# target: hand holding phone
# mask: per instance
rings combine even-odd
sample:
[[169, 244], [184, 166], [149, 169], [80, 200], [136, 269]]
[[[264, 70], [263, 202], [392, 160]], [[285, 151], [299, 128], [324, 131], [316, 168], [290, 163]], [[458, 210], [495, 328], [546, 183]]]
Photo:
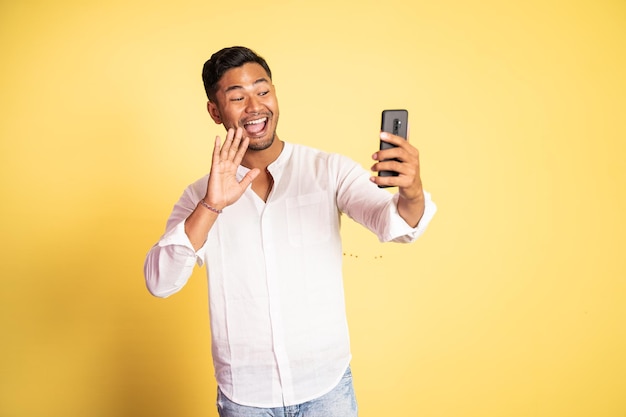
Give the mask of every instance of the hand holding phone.
[[[408, 111], [403, 109], [399, 110], [385, 110], [382, 112], [381, 123], [381, 131], [390, 133], [397, 136], [407, 139], [408, 119]], [[398, 172], [392, 171], [379, 171], [378, 174], [380, 177], [399, 176]], [[380, 140], [379, 150], [385, 150], [397, 146], [390, 143]], [[384, 188], [389, 186], [378, 185], [379, 187]]]

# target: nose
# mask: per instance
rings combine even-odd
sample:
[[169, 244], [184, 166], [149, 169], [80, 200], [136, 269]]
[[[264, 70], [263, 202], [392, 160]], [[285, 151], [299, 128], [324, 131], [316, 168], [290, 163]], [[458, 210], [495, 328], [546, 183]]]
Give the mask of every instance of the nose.
[[252, 95], [247, 102], [246, 111], [249, 113], [259, 113], [262, 107], [259, 99], [256, 95]]

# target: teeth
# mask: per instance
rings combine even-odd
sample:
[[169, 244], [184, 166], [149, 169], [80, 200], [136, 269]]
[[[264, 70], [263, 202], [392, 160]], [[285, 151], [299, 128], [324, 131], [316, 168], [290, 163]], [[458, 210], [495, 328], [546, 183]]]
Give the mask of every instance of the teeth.
[[267, 119], [268, 118], [264, 118], [260, 119], [251, 121], [245, 123], [246, 125], [255, 124], [264, 123]]

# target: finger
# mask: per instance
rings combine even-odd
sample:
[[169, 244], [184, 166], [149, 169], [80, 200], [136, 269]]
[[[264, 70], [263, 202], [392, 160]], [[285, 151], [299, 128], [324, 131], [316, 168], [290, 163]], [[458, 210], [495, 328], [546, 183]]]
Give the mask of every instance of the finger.
[[227, 132], [227, 135], [223, 145], [220, 152], [220, 156], [221, 160], [225, 160], [228, 159], [228, 154], [232, 144], [235, 132], [234, 128], [229, 128]]
[[370, 180], [378, 185], [382, 186], [393, 187], [398, 187], [403, 188], [411, 186], [413, 183], [412, 179], [408, 176], [401, 173], [400, 175], [396, 176], [371, 176]]
[[234, 160], [236, 156], [239, 152], [244, 130], [240, 127], [239, 126], [236, 130], [232, 145], [229, 151], [229, 154], [228, 159], [230, 160]]
[[214, 165], [218, 163], [219, 163], [220, 153], [221, 140], [220, 136], [216, 136], [214, 143], [213, 153], [212, 158], [212, 164]]
[[373, 159], [379, 162], [384, 162], [392, 160], [396, 160], [403, 163], [407, 163], [411, 164], [415, 163], [416, 158], [412, 155], [410, 151], [406, 149], [398, 147], [393, 147], [395, 148], [391, 148], [379, 151], [373, 155]]
[[233, 162], [239, 166], [244, 156], [249, 144], [249, 139], [248, 137], [244, 137], [239, 146], [235, 155], [234, 154]]
[[260, 170], [257, 168], [253, 168], [255, 169], [250, 170], [243, 178], [240, 183], [241, 187], [243, 188], [247, 188], [252, 182], [260, 173]]
[[378, 152], [378, 158], [373, 158], [379, 160], [393, 158], [398, 158], [404, 160], [410, 160], [414, 158], [418, 158], [419, 153], [418, 149], [406, 140], [400, 137], [389, 134], [389, 137], [386, 139], [380, 139], [393, 144], [396, 146]]
[[370, 181], [380, 186], [383, 186], [392, 187], [396, 185], [393, 181], [398, 177], [388, 177], [374, 176], [370, 176]]
[[400, 174], [400, 175], [404, 175], [410, 172], [407, 168], [406, 164], [395, 160], [386, 160], [377, 163], [372, 166], [371, 170], [375, 172], [386, 171], [394, 171]]
[[379, 161], [383, 161], [391, 159], [401, 159], [401, 156], [405, 153], [401, 148], [397, 147], [392, 147], [394, 148], [390, 148], [383, 150], [378, 151], [374, 156], [373, 154], [375, 160]]
[[404, 145], [407, 141], [403, 138], [400, 136], [394, 135], [390, 133], [386, 132], [381, 132], [380, 135], [380, 139], [385, 142], [392, 144], [398, 147], [400, 147]]

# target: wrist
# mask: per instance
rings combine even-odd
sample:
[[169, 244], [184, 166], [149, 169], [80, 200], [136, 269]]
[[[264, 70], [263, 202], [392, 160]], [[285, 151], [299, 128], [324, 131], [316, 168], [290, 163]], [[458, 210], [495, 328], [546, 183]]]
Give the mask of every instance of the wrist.
[[223, 209], [220, 207], [213, 207], [215, 206], [209, 204], [203, 199], [202, 198], [199, 202], [199, 206], [200, 205], [204, 208], [218, 215], [222, 213]]
[[413, 192], [412, 193], [400, 192], [400, 198], [406, 203], [412, 205], [417, 205], [424, 204], [425, 200], [423, 189], [420, 188], [419, 191]]

